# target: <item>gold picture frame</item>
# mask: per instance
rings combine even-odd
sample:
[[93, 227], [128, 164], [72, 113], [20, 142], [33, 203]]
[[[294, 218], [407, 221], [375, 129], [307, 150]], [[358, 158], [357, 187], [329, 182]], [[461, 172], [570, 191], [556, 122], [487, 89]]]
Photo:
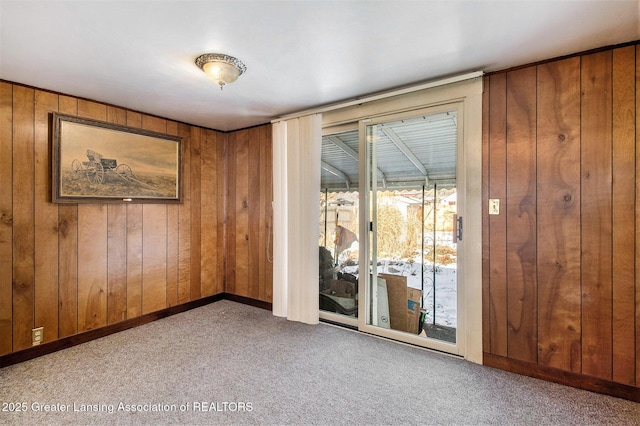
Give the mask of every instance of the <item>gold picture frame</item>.
[[182, 140], [178, 137], [114, 124], [101, 121], [60, 114], [51, 113], [52, 179], [52, 203], [125, 203], [129, 202], [160, 203], [180, 203], [182, 199], [182, 169], [181, 158]]

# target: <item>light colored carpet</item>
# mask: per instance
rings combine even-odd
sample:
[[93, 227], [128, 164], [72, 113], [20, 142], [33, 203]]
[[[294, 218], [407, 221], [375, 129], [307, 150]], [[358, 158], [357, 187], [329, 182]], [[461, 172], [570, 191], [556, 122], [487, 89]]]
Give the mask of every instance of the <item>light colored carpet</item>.
[[[0, 370], [0, 407], [14, 411], [0, 411], [0, 424], [323, 424], [396, 425], [400, 424], [575, 425], [637, 425], [640, 419], [640, 404], [559, 385], [477, 365], [444, 355], [324, 324], [310, 326], [274, 317], [267, 311], [229, 301], [221, 301], [206, 306]], [[45, 412], [46, 404], [51, 408], [68, 408], [68, 412]], [[88, 408], [100, 410], [96, 412], [74, 411]], [[15, 412], [16, 407], [27, 408], [22, 412]]]

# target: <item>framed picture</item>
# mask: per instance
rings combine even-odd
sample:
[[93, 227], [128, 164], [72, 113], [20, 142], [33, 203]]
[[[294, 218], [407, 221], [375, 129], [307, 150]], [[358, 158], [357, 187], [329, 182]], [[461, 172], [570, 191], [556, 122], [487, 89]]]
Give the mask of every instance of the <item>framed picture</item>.
[[181, 139], [177, 137], [113, 124], [100, 121], [52, 113], [52, 203], [116, 202], [181, 203]]

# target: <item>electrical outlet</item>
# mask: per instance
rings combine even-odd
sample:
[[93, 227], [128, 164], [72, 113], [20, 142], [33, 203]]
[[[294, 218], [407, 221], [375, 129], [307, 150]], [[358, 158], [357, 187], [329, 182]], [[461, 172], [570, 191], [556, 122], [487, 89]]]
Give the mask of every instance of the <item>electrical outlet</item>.
[[43, 340], [44, 334], [43, 327], [37, 327], [39, 328], [34, 328], [32, 331], [32, 346], [35, 346], [40, 344]]

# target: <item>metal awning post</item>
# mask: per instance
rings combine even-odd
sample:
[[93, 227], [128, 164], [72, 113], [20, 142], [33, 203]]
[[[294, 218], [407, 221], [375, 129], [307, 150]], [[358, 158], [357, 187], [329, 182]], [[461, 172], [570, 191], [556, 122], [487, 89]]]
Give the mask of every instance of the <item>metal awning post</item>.
[[433, 212], [434, 216], [433, 223], [433, 267], [432, 266], [433, 272], [433, 320], [432, 322], [435, 326], [436, 318], [436, 236], [437, 214], [437, 183], [434, 183]]

